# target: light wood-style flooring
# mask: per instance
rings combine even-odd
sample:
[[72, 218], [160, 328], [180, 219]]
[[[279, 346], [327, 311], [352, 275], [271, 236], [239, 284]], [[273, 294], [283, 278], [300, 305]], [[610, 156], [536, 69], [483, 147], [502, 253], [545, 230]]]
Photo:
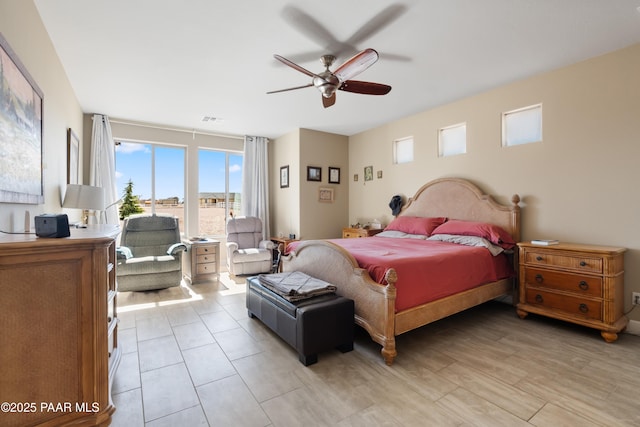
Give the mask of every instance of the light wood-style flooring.
[[531, 315], [522, 321], [509, 304], [494, 301], [400, 336], [397, 341], [398, 356], [393, 366], [386, 366], [379, 354], [380, 346], [372, 342], [363, 331], [357, 328], [354, 352], [342, 353], [336, 350], [320, 354], [318, 363], [305, 368], [298, 360], [297, 354], [259, 321], [248, 318], [245, 306], [245, 280], [223, 274], [220, 283], [188, 285], [156, 292], [119, 294], [119, 338], [124, 354], [113, 384], [113, 396], [116, 407], [112, 427], [154, 426], [474, 426], [640, 426], [640, 337], [623, 333], [615, 344], [605, 344], [597, 331]]

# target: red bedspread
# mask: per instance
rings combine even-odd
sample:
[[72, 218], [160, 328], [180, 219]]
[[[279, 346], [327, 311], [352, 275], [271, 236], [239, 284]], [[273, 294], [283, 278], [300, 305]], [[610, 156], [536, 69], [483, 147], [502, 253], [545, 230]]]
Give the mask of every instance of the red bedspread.
[[[365, 268], [376, 282], [383, 283], [385, 274], [389, 268], [395, 268], [398, 278], [397, 283], [396, 312], [400, 311], [448, 296], [484, 284], [513, 276], [513, 269], [506, 255], [493, 256], [486, 248], [467, 246], [446, 242], [380, 237], [336, 239], [330, 241], [342, 247], [354, 256], [361, 268]], [[294, 251], [296, 245], [292, 244], [286, 249]]]

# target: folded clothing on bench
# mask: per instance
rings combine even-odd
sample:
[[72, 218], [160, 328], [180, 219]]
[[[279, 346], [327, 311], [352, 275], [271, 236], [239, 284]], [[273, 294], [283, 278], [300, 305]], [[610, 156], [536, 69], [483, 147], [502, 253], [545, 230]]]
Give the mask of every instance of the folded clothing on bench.
[[289, 301], [293, 302], [325, 294], [335, 293], [337, 287], [327, 282], [313, 277], [301, 272], [294, 271], [271, 274], [259, 274], [258, 279], [261, 284]]

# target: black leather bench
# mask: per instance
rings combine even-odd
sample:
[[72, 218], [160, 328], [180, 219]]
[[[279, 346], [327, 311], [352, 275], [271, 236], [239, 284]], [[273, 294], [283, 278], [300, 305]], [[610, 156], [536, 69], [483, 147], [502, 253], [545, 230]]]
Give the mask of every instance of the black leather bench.
[[290, 345], [298, 352], [300, 362], [307, 366], [317, 362], [317, 353], [336, 348], [343, 352], [353, 351], [354, 323], [354, 304], [352, 300], [334, 294], [322, 295], [295, 302], [291, 302], [260, 284], [258, 276], [247, 278], [246, 304], [249, 316], [260, 320]]

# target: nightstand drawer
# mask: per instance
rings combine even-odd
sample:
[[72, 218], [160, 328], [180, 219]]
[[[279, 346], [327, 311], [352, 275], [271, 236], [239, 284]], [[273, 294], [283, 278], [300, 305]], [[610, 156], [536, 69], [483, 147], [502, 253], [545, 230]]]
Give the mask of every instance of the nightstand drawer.
[[558, 294], [537, 289], [527, 289], [526, 294], [526, 303], [535, 306], [543, 307], [548, 309], [559, 310], [577, 316], [589, 319], [602, 320], [602, 301], [585, 299], [578, 297], [567, 296], [566, 294]]
[[211, 263], [203, 263], [205, 264], [198, 263], [196, 269], [197, 267], [197, 273], [198, 275], [203, 274], [213, 274], [217, 273], [216, 264], [215, 262]]
[[541, 251], [530, 251], [532, 250], [526, 252], [525, 262], [532, 265], [549, 266], [580, 271], [599, 273], [603, 271], [602, 258], [595, 258], [554, 254]]
[[525, 270], [525, 281], [528, 286], [551, 288], [571, 292], [578, 294], [596, 297], [602, 297], [603, 281], [601, 277], [592, 277], [581, 275], [527, 267]]
[[216, 259], [216, 254], [214, 253], [210, 253], [212, 254], [203, 254], [205, 255], [198, 254], [196, 260], [197, 264], [208, 263], [215, 263]]
[[199, 246], [196, 246], [196, 255], [216, 254], [216, 247], [214, 246], [197, 245]]

